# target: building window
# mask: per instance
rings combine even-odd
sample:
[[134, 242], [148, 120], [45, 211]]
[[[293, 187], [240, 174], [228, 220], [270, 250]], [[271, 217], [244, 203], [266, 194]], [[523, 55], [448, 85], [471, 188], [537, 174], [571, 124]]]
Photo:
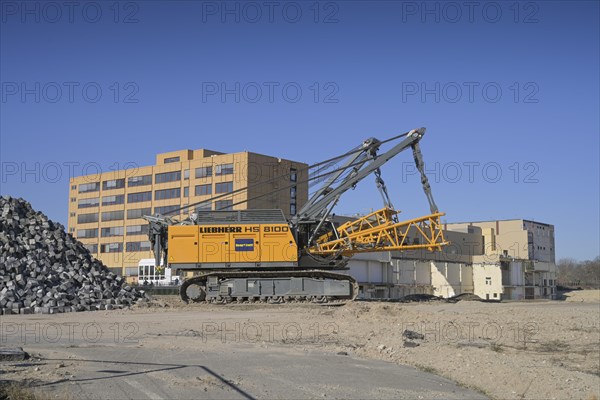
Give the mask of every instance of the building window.
[[152, 193], [153, 192], [150, 191], [146, 192], [142, 192], [132, 193], [128, 194], [128, 197], [127, 202], [130, 203], [142, 202], [147, 201], [151, 201], [152, 199]]
[[149, 227], [148, 223], [143, 225], [135, 225], [127, 226], [126, 230], [126, 234], [129, 235], [137, 235], [148, 234], [149, 232]]
[[491, 281], [491, 277], [487, 277], [485, 278], [486, 280], [485, 284], [487, 285], [491, 285], [492, 284]]
[[233, 164], [231, 163], [229, 164], [224, 164], [218, 165], [216, 166], [215, 175], [216, 176], [226, 175], [233, 174], [234, 170]]
[[98, 229], [96, 228], [94, 229], [81, 229], [77, 231], [77, 238], [94, 238], [98, 237]]
[[215, 210], [233, 210], [232, 204], [233, 206], [233, 201], [231, 200], [221, 200], [215, 202]]
[[212, 203], [210, 202], [205, 202], [207, 203], [203, 203], [196, 206], [195, 210], [196, 212], [205, 211], [211, 211], [212, 209]]
[[146, 175], [142, 176], [128, 177], [128, 187], [132, 187], [148, 185], [152, 184], [152, 175]]
[[296, 204], [290, 204], [290, 213], [291, 215], [295, 215], [296, 213]]
[[200, 178], [211, 177], [212, 175], [212, 166], [205, 166], [207, 167], [203, 167], [197, 168], [195, 170], [195, 178]]
[[98, 251], [98, 244], [84, 244], [84, 248], [85, 248], [91, 253], [97, 253]]
[[296, 186], [290, 188], [290, 198], [292, 199], [296, 199], [297, 195], [297, 190]]
[[121, 226], [117, 227], [115, 227], [101, 228], [101, 236], [104, 237], [108, 237], [123, 236], [124, 230], [125, 229]]
[[71, 188], [71, 190], [76, 190], [77, 189], [77, 185], [72, 185]]
[[77, 218], [77, 222], [80, 223], [87, 223], [98, 222], [98, 213], [90, 213], [86, 214], [79, 214]]
[[290, 171], [290, 181], [293, 182], [297, 182], [297, 170], [295, 168], [291, 168]]
[[126, 250], [127, 252], [148, 251], [151, 249], [151, 245], [149, 241], [145, 241], [139, 242], [140, 241], [136, 242], [127, 242], [126, 245]]
[[96, 198], [82, 199], [80, 199], [78, 203], [78, 207], [79, 209], [83, 208], [87, 208], [96, 207], [99, 205], [99, 199], [97, 196]]
[[228, 182], [216, 183], [215, 188], [215, 192], [216, 194], [229, 193], [233, 191], [233, 182], [232, 181]]
[[100, 187], [99, 183], [97, 182], [93, 183], [79, 184], [79, 193], [83, 193], [99, 191]]
[[172, 206], [168, 206], [156, 207], [154, 208], [154, 212], [155, 214], [166, 215], [172, 214], [181, 207], [178, 205], [170, 205]]
[[75, 212], [71, 212], [70, 215], [70, 217], [75, 217], [76, 215], [76, 213]]
[[181, 196], [181, 189], [179, 188], [173, 188], [171, 189], [156, 190], [155, 192], [154, 199], [156, 200], [160, 200], [176, 198], [180, 198]]
[[184, 187], [184, 192], [183, 197], [189, 197], [189, 187], [185, 186], [187, 187]]
[[180, 157], [178, 156], [174, 156], [176, 157], [169, 157], [164, 159], [164, 162], [165, 164], [168, 163], [180, 162]]
[[181, 181], [181, 171], [172, 171], [174, 172], [170, 172], [160, 173], [155, 175], [155, 182], [156, 184], [161, 183], [177, 181]]
[[108, 190], [115, 189], [124, 188], [125, 184], [125, 180], [123, 179], [114, 179], [116, 180], [111, 180], [103, 181], [102, 184], [102, 190]]
[[123, 244], [121, 243], [108, 243], [104, 244], [100, 244], [100, 252], [103, 253], [109, 253], [122, 252], [123, 250]]
[[203, 185], [196, 185], [195, 188], [195, 195], [198, 196], [204, 195], [208, 195], [212, 194], [212, 185], [210, 184], [207, 184]]
[[124, 204], [124, 195], [117, 195], [113, 196], [104, 196], [102, 199], [102, 205], [104, 206], [115, 205]]
[[124, 211], [111, 211], [107, 212], [102, 212], [102, 220], [103, 222], [108, 221], [123, 220], [124, 218]]
[[75, 197], [71, 197], [70, 201], [73, 203], [77, 201], [77, 198]]
[[133, 209], [127, 210], [127, 219], [133, 219], [142, 218], [142, 216], [147, 215], [151, 215], [151, 208], [149, 207], [147, 208]]

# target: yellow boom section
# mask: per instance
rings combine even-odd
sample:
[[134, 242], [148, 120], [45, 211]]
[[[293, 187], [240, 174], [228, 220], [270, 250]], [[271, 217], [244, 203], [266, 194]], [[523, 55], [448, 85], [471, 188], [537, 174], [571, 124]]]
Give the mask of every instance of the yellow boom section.
[[400, 213], [390, 208], [383, 208], [356, 220], [347, 222], [337, 228], [338, 239], [333, 237], [333, 233], [329, 233], [318, 238], [315, 245], [308, 250], [312, 253], [324, 255], [340, 253], [346, 257], [357, 253], [417, 249], [439, 250], [446, 244], [441, 227], [440, 218], [446, 213], [436, 213], [407, 221], [397, 222], [392, 217]]

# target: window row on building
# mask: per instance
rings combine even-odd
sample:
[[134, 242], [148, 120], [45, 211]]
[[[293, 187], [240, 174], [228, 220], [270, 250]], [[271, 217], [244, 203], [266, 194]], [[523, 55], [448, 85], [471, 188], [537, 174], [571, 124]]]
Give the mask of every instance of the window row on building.
[[[154, 190], [154, 200], [161, 200], [179, 198], [181, 197], [181, 188], [171, 188], [167, 189]], [[152, 191], [138, 192], [127, 194], [127, 203], [135, 203], [152, 201]], [[125, 204], [125, 195], [102, 196], [101, 206], [107, 206]], [[224, 194], [233, 192], [233, 181], [215, 183], [215, 194]], [[81, 199], [78, 202], [79, 209], [96, 207], [100, 205], [100, 197]], [[195, 185], [194, 196], [213, 195], [212, 184]], [[189, 187], [183, 187], [183, 197], [189, 197]], [[295, 192], [296, 188], [294, 186], [292, 199], [295, 199]]]
[[[102, 181], [102, 185], [98, 182], [87, 183], [79, 185], [78, 193], [87, 193], [99, 191], [101, 186], [103, 191], [108, 190], [125, 188], [125, 178], [117, 179]], [[214, 168], [214, 176], [219, 176], [230, 175], [234, 173], [234, 167], [233, 163], [214, 165], [201, 167], [195, 169], [195, 178], [201, 178], [212, 177]], [[182, 176], [182, 171], [170, 171], [172, 172], [156, 173], [154, 176], [154, 184], [162, 183], [180, 181]], [[150, 185], [153, 183], [153, 175], [149, 175], [135, 176], [127, 178], [127, 187], [134, 187]], [[179, 162], [179, 157], [165, 159], [165, 162]], [[184, 170], [183, 175], [184, 179], [189, 179], [189, 170]]]
[[[183, 207], [179, 205], [155, 206], [153, 212], [151, 207], [136, 209], [125, 210], [78, 214], [77, 219], [78, 224], [103, 222], [112, 221], [117, 221], [135, 219], [139, 219], [146, 215], [152, 215], [156, 214], [167, 215], [171, 215], [175, 214]], [[220, 200], [214, 202], [214, 207], [212, 202], [207, 202], [197, 205], [195, 211], [225, 210], [233, 210], [233, 200]], [[93, 234], [87, 233], [87, 229], [78, 230], [83, 235]], [[78, 233], [77, 237], [98, 237], [96, 236], [82, 236]], [[182, 211], [186, 214], [186, 209]]]
[[[113, 242], [115, 243], [95, 244], [85, 244], [84, 247], [91, 253], [98, 253], [99, 248], [101, 253], [118, 253], [123, 252], [123, 242]], [[133, 241], [125, 243], [125, 252], [130, 252], [151, 251], [151, 243], [148, 241]]]
[[[148, 241], [134, 241], [130, 242], [125, 242], [125, 251], [128, 252], [151, 251], [151, 243]], [[105, 243], [99, 245], [100, 251], [100, 253], [118, 253], [123, 252], [123, 242], [115, 242], [113, 243]], [[96, 252], [97, 253], [98, 245], [95, 245]]]

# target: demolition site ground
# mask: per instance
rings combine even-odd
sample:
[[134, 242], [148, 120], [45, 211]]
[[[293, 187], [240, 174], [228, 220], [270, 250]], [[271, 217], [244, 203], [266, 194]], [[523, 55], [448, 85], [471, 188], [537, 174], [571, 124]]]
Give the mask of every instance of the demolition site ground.
[[28, 360], [0, 362], [4, 384], [18, 385], [39, 398], [393, 398], [598, 399], [600, 388], [600, 290], [568, 292], [562, 301], [542, 301], [487, 303], [474, 301], [410, 303], [357, 302], [335, 307], [308, 305], [186, 305], [174, 296], [156, 297], [149, 302], [130, 309], [45, 315], [7, 315], [1, 317], [0, 341], [3, 347], [20, 346], [31, 355]]

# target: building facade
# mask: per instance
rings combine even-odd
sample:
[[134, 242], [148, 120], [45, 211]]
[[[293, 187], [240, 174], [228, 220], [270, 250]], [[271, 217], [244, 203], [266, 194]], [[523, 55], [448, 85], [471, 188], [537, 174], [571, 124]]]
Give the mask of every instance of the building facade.
[[408, 294], [423, 293], [449, 298], [464, 293], [472, 293], [485, 300], [551, 299], [555, 298], [557, 269], [554, 260], [554, 229], [552, 225], [519, 219], [509, 220], [445, 224], [445, 237], [451, 243], [438, 252], [429, 252], [425, 250], [400, 252], [387, 252], [357, 255], [349, 262], [350, 272], [358, 280], [365, 298], [400, 298]]
[[141, 216], [159, 214], [183, 219], [196, 210], [223, 210], [279, 208], [288, 216], [296, 213], [297, 208], [306, 203], [308, 194], [307, 175], [307, 164], [249, 152], [227, 154], [204, 149], [176, 151], [157, 155], [155, 165], [76, 177], [70, 179], [68, 229], [71, 234], [83, 243], [93, 255], [114, 271], [125, 276], [136, 276], [138, 260], [153, 257], [148, 238], [148, 223]]
[[503, 298], [508, 299], [535, 299], [542, 298], [551, 299], [556, 297], [557, 275], [558, 271], [555, 262], [555, 234], [554, 225], [522, 219], [507, 220], [487, 221], [447, 224], [446, 229], [454, 230], [481, 229], [483, 240], [482, 258], [488, 263], [500, 266]]

